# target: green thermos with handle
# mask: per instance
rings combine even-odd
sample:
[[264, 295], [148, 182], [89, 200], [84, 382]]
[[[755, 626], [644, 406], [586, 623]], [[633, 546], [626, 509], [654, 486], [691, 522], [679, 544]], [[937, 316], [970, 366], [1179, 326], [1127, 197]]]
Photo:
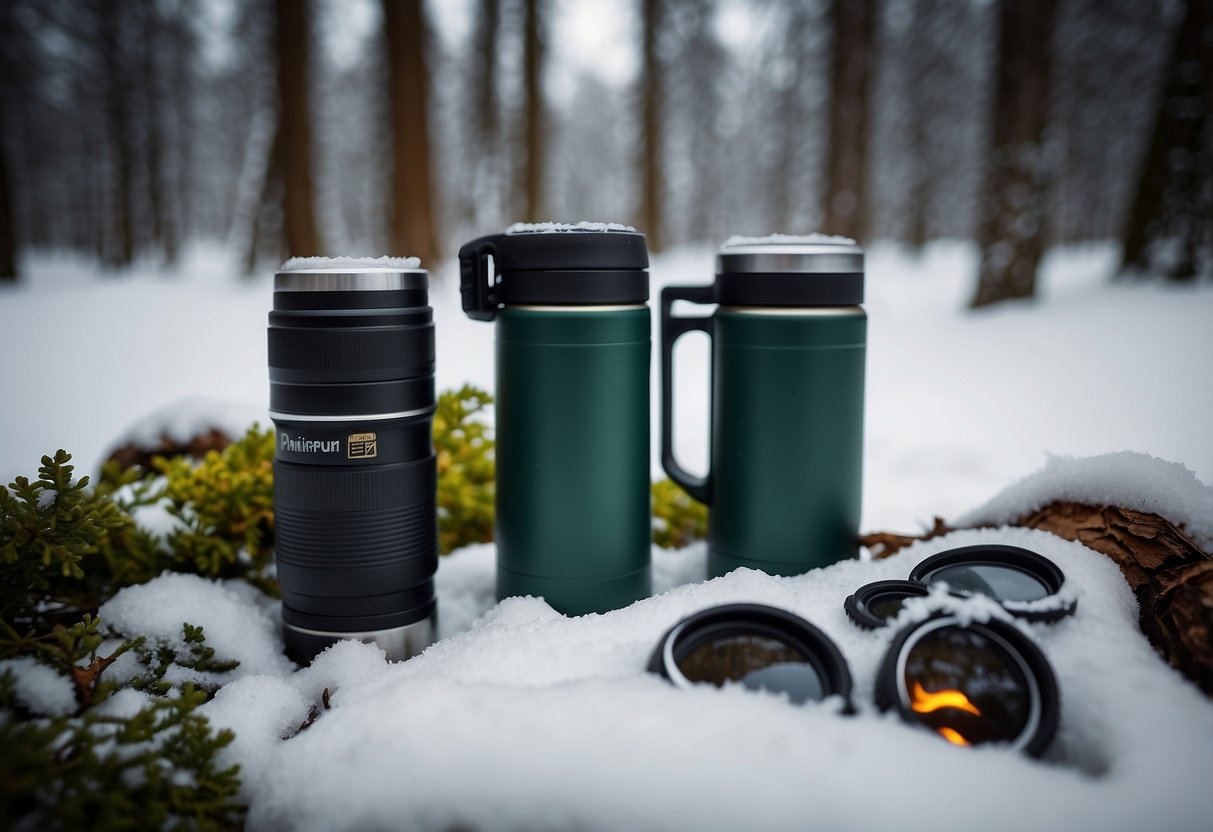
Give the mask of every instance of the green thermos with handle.
[[460, 248], [462, 304], [471, 319], [496, 322], [496, 490], [497, 596], [537, 595], [566, 615], [618, 609], [650, 594], [650, 382], [651, 322], [645, 236], [621, 225], [515, 225], [504, 233], [475, 239]]
[[[662, 401], [662, 464], [669, 476], [695, 498], [709, 506], [708, 573], [713, 578], [743, 566], [778, 575], [795, 575], [857, 555], [861, 502], [866, 316], [863, 310], [863, 251], [850, 239], [823, 236], [789, 237], [779, 235], [767, 238], [733, 238], [718, 251], [715, 284], [708, 286], [670, 286], [661, 293]], [[708, 475], [701, 478], [687, 473], [673, 455], [673, 347], [679, 336], [698, 329], [711, 338], [711, 428]], [[672, 307], [675, 300], [718, 305], [708, 317], [673, 317]]]

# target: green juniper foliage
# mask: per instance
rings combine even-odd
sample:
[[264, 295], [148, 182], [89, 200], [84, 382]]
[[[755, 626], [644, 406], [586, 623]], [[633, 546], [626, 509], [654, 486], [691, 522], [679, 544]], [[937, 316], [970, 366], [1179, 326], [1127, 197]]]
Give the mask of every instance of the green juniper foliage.
[[671, 480], [665, 479], [652, 484], [652, 505], [654, 542], [660, 547], [668, 549], [684, 547], [695, 541], [705, 538], [707, 534], [708, 516], [707, 507], [691, 497], [679, 486]]
[[273, 431], [253, 425], [243, 438], [221, 451], [210, 451], [200, 463], [194, 464], [188, 457], [158, 458], [154, 466], [164, 477], [163, 495], [167, 511], [179, 521], [179, 527], [170, 533], [166, 542], [172, 554], [174, 570], [221, 578], [241, 577], [272, 594], [277, 594], [276, 584], [264, 574], [272, 559], [273, 533], [273, 494], [272, 490], [274, 439]]
[[481, 415], [493, 399], [487, 392], [470, 385], [465, 385], [457, 391], [445, 391], [440, 394], [434, 418], [433, 432], [438, 474], [437, 502], [440, 552], [444, 554], [471, 543], [492, 541], [493, 537], [495, 490], [495, 443]]
[[[136, 527], [130, 511], [164, 498], [161, 490], [111, 469], [98, 488], [90, 488], [87, 477], [75, 481], [69, 455], [62, 451], [43, 458], [37, 481], [18, 477], [0, 496], [0, 659], [30, 657], [60, 674], [71, 685], [77, 709], [73, 715], [41, 716], [36, 703], [22, 702], [16, 695], [17, 681], [12, 667], [0, 672], [0, 829], [110, 829], [153, 828], [218, 829], [239, 828], [244, 811], [236, 799], [240, 787], [237, 767], [221, 767], [216, 756], [233, 738], [230, 731], [214, 731], [196, 710], [214, 691], [191, 684], [176, 688], [165, 676], [173, 665], [216, 674], [232, 670], [238, 663], [216, 659], [201, 628], [183, 623], [184, 654], [175, 647], [108, 631], [91, 612], [124, 586], [150, 579], [165, 568], [200, 565]], [[148, 699], [134, 714], [118, 715], [96, 707], [124, 686], [144, 691]], [[138, 670], [123, 680], [104, 672], [124, 654], [134, 651]], [[117, 637], [117, 647], [99, 656], [105, 641]]]
[[240, 828], [244, 810], [235, 800], [239, 790], [238, 766], [222, 767], [216, 761], [218, 752], [233, 741], [232, 731], [215, 731], [196, 710], [207, 698], [207, 693], [187, 684], [173, 697], [155, 697], [130, 717], [108, 715], [94, 708], [77, 717], [20, 720], [4, 708], [12, 699], [11, 673], [0, 674], [0, 763], [0, 828], [116, 830], [142, 828], [166, 828], [211, 830]]

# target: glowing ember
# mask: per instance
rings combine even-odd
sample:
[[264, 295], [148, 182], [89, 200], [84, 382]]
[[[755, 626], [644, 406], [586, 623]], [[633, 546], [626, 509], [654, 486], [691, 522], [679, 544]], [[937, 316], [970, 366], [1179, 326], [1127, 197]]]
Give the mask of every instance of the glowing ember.
[[937, 729], [940, 734], [951, 743], [960, 746], [969, 746], [970, 744], [958, 731], [946, 726]]
[[964, 693], [958, 690], [947, 689], [936, 692], [928, 692], [916, 681], [913, 689], [911, 708], [918, 713], [930, 713], [945, 708], [954, 708], [981, 717], [981, 711], [974, 705], [970, 701]]

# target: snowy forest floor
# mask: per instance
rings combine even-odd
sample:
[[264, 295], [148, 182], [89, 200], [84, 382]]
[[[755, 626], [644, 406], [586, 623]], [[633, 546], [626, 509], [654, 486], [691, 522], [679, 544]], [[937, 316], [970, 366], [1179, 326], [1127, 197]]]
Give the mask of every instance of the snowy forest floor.
[[[953, 532], [877, 562], [850, 561], [792, 579], [743, 570], [704, 584], [704, 546], [654, 554], [654, 597], [609, 614], [566, 619], [538, 599], [493, 600], [493, 546], [468, 547], [442, 560], [437, 578], [442, 640], [420, 657], [392, 666], [368, 645], [342, 643], [299, 672], [282, 656], [276, 602], [240, 583], [169, 574], [118, 593], [99, 613], [111, 625], [173, 643], [184, 620], [203, 626], [219, 657], [241, 661], [203, 713], [237, 734], [224, 759], [239, 763], [251, 828], [584, 829], [932, 829], [974, 825], [986, 829], [1200, 829], [1207, 824], [1206, 780], [1213, 765], [1213, 705], [1155, 654], [1138, 629], [1135, 598], [1111, 560], [1044, 532], [1004, 528]], [[1133, 493], [1213, 547], [1213, 488], [1213, 458], [1212, 289], [1107, 281], [1114, 253], [1101, 247], [1052, 254], [1038, 301], [965, 313], [974, 257], [968, 246], [937, 244], [918, 259], [881, 247], [870, 258], [864, 529], [911, 530], [937, 513], [953, 519], [1045, 465], [1047, 453], [1083, 456], [1133, 449], [1182, 463], [1190, 470], [1132, 454], [1071, 468], [1067, 499]], [[147, 270], [105, 278], [63, 259], [35, 259], [27, 285], [0, 293], [0, 329], [5, 335], [0, 477], [35, 471], [38, 456], [63, 445], [88, 469], [121, 437], [169, 426], [181, 432], [210, 421], [236, 432], [266, 413], [265, 325], [271, 289], [265, 277], [242, 282], [202, 250], [174, 276]], [[994, 748], [961, 750], [878, 712], [872, 703], [874, 675], [890, 634], [855, 629], [841, 610], [844, 597], [864, 582], [906, 576], [923, 557], [954, 546], [993, 541], [1022, 545], [1045, 554], [1062, 567], [1079, 612], [1058, 624], [1021, 625], [1048, 655], [1058, 674], [1063, 710], [1057, 739], [1042, 761]], [[850, 664], [858, 715], [839, 716], [836, 701], [802, 707], [737, 688], [678, 690], [642, 670], [655, 641], [680, 617], [713, 604], [744, 600], [779, 605], [807, 617], [837, 642]], [[467, 321], [459, 311], [455, 269], [448, 262], [433, 279], [440, 389], [471, 382], [492, 390], [492, 327]], [[682, 456], [694, 465], [705, 456], [706, 351], [701, 344], [680, 357]], [[708, 282], [712, 251], [696, 247], [653, 258], [654, 284]], [[1046, 475], [991, 505], [1040, 497], [1062, 481]], [[127, 689], [99, 706], [116, 714], [137, 710], [146, 694]], [[288, 740], [327, 689], [333, 706], [305, 731]], [[925, 612], [908, 605], [906, 621]]]

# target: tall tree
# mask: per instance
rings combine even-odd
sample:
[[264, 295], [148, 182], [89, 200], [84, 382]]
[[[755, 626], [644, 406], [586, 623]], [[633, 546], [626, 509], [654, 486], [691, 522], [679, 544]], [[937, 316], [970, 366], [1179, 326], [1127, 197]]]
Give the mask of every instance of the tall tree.
[[662, 23], [663, 5], [662, 0], [643, 0], [642, 19], [642, 76], [641, 89], [643, 120], [641, 222], [650, 251], [660, 251], [664, 246], [662, 200], [662, 174], [661, 159], [663, 80], [662, 65], [657, 52], [657, 41]]
[[440, 256], [435, 224], [434, 198], [431, 181], [431, 154], [429, 136], [428, 77], [426, 58], [428, 41], [422, 0], [382, 0], [389, 69], [389, 86], [393, 168], [391, 198], [390, 244], [393, 254], [417, 256], [428, 262]]
[[1051, 37], [1058, 0], [1000, 0], [998, 7], [998, 44], [991, 147], [988, 152], [979, 240], [981, 255], [978, 287], [970, 306], [977, 307], [1012, 298], [1024, 298], [1034, 296], [1038, 264], [1043, 254], [1047, 220], [1047, 184], [1052, 173], [1044, 143], [1050, 99], [1051, 69]]
[[17, 267], [17, 244], [9, 183], [7, 158], [4, 152], [4, 131], [6, 102], [0, 94], [0, 282], [16, 280], [18, 276]]
[[544, 137], [546, 115], [542, 84], [544, 48], [543, 16], [546, 10], [541, 0], [524, 0], [523, 65], [523, 79], [525, 96], [523, 158], [523, 216], [525, 221], [536, 222], [546, 219], [543, 187], [545, 142]]
[[112, 191], [111, 216], [116, 226], [116, 248], [106, 250], [105, 257], [112, 266], [127, 266], [133, 261], [135, 242], [134, 195], [135, 151], [133, 144], [130, 90], [131, 86], [124, 46], [128, 43], [126, 28], [125, 3], [95, 5], [100, 24], [99, 46], [104, 77], [105, 92], [104, 96], [109, 145], [114, 156], [115, 178]]
[[311, 256], [323, 253], [323, 247], [315, 219], [315, 201], [312, 168], [312, 132], [309, 103], [308, 64], [310, 41], [310, 0], [276, 0], [276, 48], [278, 71], [279, 113], [275, 150], [278, 155], [276, 167], [281, 179], [286, 254], [290, 256]]
[[501, 0], [480, 0], [477, 23], [472, 42], [473, 47], [471, 56], [472, 74], [469, 84], [475, 108], [473, 119], [475, 127], [475, 167], [463, 213], [474, 227], [482, 227], [500, 219], [508, 194], [502, 193], [509, 180], [503, 171], [504, 161], [501, 152], [501, 121], [497, 90], [497, 56], [501, 19]]
[[869, 135], [868, 122], [870, 80], [874, 54], [876, 15], [876, 0], [834, 0], [832, 7], [833, 39], [830, 68], [829, 134], [825, 172], [826, 184], [823, 194], [821, 214], [823, 231], [865, 241], [868, 232], [867, 177]]
[[1122, 270], [1163, 272], [1173, 279], [1194, 279], [1201, 266], [1213, 271], [1213, 134], [1213, 0], [1185, 0], [1183, 19], [1177, 31], [1160, 94], [1152, 131], [1122, 236], [1123, 243]]
[[10, 101], [18, 100], [15, 88], [22, 68], [13, 58], [11, 47], [15, 46], [11, 39], [22, 36], [14, 24], [9, 4], [0, 4], [0, 282], [14, 282], [18, 279], [17, 260], [18, 247], [11, 190], [9, 184], [9, 163], [6, 127], [8, 121]]

